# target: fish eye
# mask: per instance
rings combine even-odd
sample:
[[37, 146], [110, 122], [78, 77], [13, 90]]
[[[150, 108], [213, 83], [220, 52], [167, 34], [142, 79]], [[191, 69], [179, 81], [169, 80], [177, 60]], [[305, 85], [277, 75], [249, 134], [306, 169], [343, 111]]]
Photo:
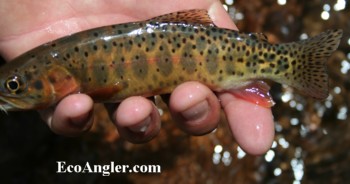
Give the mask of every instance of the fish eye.
[[8, 78], [5, 82], [5, 86], [8, 91], [12, 94], [17, 94], [21, 92], [22, 90], [23, 92], [24, 84], [24, 83], [22, 79], [20, 78], [22, 77], [16, 76], [12, 76]]

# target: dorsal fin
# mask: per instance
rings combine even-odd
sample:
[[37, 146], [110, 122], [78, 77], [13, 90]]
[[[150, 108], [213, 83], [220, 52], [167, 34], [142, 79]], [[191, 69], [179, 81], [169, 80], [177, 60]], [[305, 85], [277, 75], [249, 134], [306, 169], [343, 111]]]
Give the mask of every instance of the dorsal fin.
[[249, 33], [249, 35], [251, 38], [259, 41], [268, 42], [268, 39], [266, 35], [262, 33]]
[[151, 21], [152, 21], [160, 23], [183, 23], [194, 24], [198, 24], [206, 26], [214, 26], [214, 24], [209, 15], [207, 10], [199, 9], [194, 9], [190, 10], [186, 10], [162, 15], [148, 20]]

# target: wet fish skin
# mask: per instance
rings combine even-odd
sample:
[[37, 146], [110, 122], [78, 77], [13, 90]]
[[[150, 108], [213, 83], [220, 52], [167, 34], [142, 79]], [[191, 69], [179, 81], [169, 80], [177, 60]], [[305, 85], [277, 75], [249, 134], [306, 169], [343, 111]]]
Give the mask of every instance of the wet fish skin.
[[0, 68], [0, 108], [7, 111], [12, 110], [40, 109], [50, 107], [67, 95], [75, 93], [85, 93], [91, 96], [95, 102], [117, 102], [134, 95], [149, 96], [160, 94], [169, 93], [178, 85], [186, 81], [199, 81], [216, 91], [221, 91], [241, 88], [256, 80], [267, 79], [292, 86], [307, 95], [321, 100], [328, 96], [328, 77], [324, 67], [325, 61], [338, 46], [342, 34], [342, 30], [330, 30], [310, 39], [286, 44], [269, 44], [265, 36], [256, 33], [246, 34], [232, 30], [219, 28], [214, 25], [205, 10], [188, 10], [161, 16], [145, 21], [101, 27], [81, 32], [47, 43], [27, 52]]

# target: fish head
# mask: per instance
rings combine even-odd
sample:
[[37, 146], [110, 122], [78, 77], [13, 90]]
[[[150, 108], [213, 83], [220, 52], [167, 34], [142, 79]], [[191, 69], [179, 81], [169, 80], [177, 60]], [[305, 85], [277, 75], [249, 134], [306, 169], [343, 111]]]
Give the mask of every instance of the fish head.
[[14, 110], [21, 107], [22, 106], [27, 106], [27, 103], [24, 103], [21, 99], [25, 96], [27, 89], [27, 83], [25, 79], [21, 76], [17, 74], [13, 74], [15, 75], [11, 75], [1, 78], [0, 83], [0, 109], [2, 109], [6, 111], [9, 110]]
[[49, 86], [49, 82], [46, 76], [45, 78], [46, 72], [41, 70], [36, 66], [29, 66], [31, 62], [25, 63], [16, 63], [16, 61], [8, 63], [0, 68], [0, 110], [7, 111], [32, 110], [30, 109], [41, 109], [46, 107], [50, 104], [52, 104], [52, 99], [53, 89]]

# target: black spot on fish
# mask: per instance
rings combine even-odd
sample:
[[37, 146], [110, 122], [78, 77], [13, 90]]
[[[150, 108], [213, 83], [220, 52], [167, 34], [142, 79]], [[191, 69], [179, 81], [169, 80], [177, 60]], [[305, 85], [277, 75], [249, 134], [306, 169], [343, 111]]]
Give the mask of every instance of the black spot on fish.
[[287, 70], [289, 67], [288, 63], [287, 65], [286, 63], [283, 67], [285, 67], [283, 68]]
[[153, 32], [152, 31], [151, 36], [152, 38], [156, 38], [156, 34]]
[[39, 90], [43, 89], [43, 85], [41, 80], [36, 80], [38, 81], [35, 81], [33, 85], [35, 89]]
[[232, 42], [231, 45], [232, 48], [234, 49], [236, 46], [234, 42]]

